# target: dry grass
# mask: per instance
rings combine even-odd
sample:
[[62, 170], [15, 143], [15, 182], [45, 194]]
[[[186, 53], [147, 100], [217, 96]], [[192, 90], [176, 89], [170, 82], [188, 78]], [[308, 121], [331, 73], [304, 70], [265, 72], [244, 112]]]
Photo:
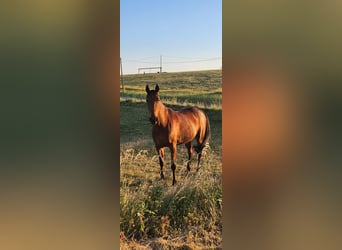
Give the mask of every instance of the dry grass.
[[[166, 180], [161, 180], [159, 176], [159, 168], [158, 157], [147, 150], [138, 151], [129, 148], [122, 151], [120, 159], [121, 163], [120, 190], [121, 219], [120, 224], [122, 249], [140, 249], [213, 249], [220, 248], [222, 243], [222, 199], [221, 176], [221, 163], [220, 154], [209, 149], [203, 157], [203, 164], [199, 172], [193, 171], [187, 176], [185, 150], [180, 150], [177, 167], [177, 179], [179, 183], [175, 186], [171, 186], [171, 168], [165, 167]], [[170, 160], [169, 154], [166, 154], [166, 163]]]

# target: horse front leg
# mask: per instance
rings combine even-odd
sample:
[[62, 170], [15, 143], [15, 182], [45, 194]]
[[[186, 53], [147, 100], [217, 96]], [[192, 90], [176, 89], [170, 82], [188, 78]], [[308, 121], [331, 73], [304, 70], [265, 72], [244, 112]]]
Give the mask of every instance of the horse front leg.
[[171, 167], [173, 174], [173, 181], [172, 185], [175, 185], [176, 181], [175, 175], [176, 165], [176, 158], [177, 154], [176, 147], [176, 143], [173, 143], [170, 148], [171, 154]]
[[157, 147], [157, 151], [159, 156], [160, 169], [160, 173], [161, 179], [164, 179], [164, 174], [163, 170], [164, 162], [164, 149], [162, 148]]

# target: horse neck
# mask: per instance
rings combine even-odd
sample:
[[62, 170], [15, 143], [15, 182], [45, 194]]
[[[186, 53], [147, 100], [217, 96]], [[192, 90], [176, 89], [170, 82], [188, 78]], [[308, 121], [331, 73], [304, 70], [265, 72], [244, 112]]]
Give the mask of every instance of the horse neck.
[[167, 111], [167, 107], [161, 102], [157, 105], [161, 105], [159, 106], [159, 110], [158, 119], [160, 119], [160, 125], [165, 126], [167, 125], [168, 120]]

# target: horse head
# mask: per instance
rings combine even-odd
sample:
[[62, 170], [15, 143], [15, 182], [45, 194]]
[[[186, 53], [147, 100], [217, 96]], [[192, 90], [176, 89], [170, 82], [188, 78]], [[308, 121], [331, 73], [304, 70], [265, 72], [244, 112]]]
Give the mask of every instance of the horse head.
[[149, 86], [147, 84], [145, 89], [147, 94], [146, 99], [148, 109], [150, 114], [150, 119], [149, 117], [150, 122], [154, 125], [158, 123], [158, 117], [160, 109], [160, 103], [159, 88], [158, 84], [157, 84], [154, 90], [150, 90]]

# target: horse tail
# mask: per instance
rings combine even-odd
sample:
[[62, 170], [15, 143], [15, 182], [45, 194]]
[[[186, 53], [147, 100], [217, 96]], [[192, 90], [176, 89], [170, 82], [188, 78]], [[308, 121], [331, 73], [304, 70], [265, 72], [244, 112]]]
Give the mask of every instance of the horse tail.
[[204, 148], [208, 146], [209, 146], [209, 140], [211, 136], [211, 132], [209, 119], [206, 113], [202, 112], [205, 114], [206, 119], [206, 123], [205, 134], [202, 143], [197, 144], [199, 145], [194, 146], [194, 148], [197, 153], [201, 153]]

